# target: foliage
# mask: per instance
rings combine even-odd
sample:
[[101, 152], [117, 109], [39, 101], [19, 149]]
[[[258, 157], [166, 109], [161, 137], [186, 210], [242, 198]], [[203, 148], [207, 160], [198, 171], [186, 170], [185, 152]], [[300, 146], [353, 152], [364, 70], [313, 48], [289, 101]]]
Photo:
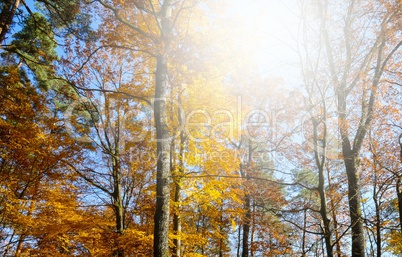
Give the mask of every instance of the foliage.
[[4, 256], [221, 256], [352, 256], [400, 254], [402, 204], [401, 175], [402, 146], [400, 62], [401, 58], [400, 3], [393, 1], [301, 1], [296, 12], [301, 12], [298, 34], [294, 36], [301, 76], [291, 83], [284, 74], [263, 74], [248, 44], [254, 40], [259, 47], [262, 34], [250, 39], [257, 32], [250, 27], [245, 17], [239, 18], [228, 2], [219, 4], [209, 1], [144, 1], [100, 0], [95, 1], [37, 0], [35, 7], [24, 1], [1, 5], [0, 132], [0, 252]]

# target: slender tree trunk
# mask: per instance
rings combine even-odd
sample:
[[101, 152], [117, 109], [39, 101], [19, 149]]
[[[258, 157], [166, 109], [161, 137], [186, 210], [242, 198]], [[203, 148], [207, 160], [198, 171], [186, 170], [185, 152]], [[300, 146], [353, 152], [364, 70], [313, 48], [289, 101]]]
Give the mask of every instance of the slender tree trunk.
[[[376, 221], [375, 220], [376, 228], [376, 250], [377, 254], [376, 257], [381, 257], [382, 253], [382, 249], [381, 244], [382, 246], [381, 233], [381, 223], [380, 210], [380, 206], [377, 199], [374, 199], [375, 203]], [[373, 198], [377, 198], [376, 194]]]
[[399, 177], [397, 180], [396, 187], [398, 203], [399, 219], [399, 220], [401, 231], [402, 233], [402, 195], [401, 180]]
[[250, 201], [251, 203], [250, 195], [248, 194], [245, 195], [245, 200], [244, 207], [246, 211], [245, 218], [244, 217], [243, 232], [242, 251], [242, 257], [248, 257], [249, 255], [249, 237], [250, 231], [251, 211], [251, 206]]
[[319, 184], [318, 189], [320, 197], [320, 212], [321, 218], [323, 222], [324, 227], [323, 228], [324, 238], [327, 256], [332, 257], [333, 255], [333, 249], [331, 239], [330, 218], [329, 220], [327, 210], [326, 203], [326, 199], [324, 185], [324, 178], [322, 169], [320, 169], [319, 174]]
[[255, 201], [253, 201], [252, 207], [253, 205], [252, 212], [252, 223], [251, 230], [250, 247], [250, 251], [251, 257], [254, 257], [254, 248], [253, 250], [254, 240], [255, 224], [255, 210], [256, 212], [255, 207], [256, 209]]
[[[336, 214], [335, 209], [335, 205], [334, 200], [331, 196], [331, 191], [329, 194], [330, 200], [331, 210], [331, 212], [333, 223], [333, 227], [335, 239], [336, 253], [337, 257], [341, 257], [342, 255], [341, 248], [339, 240], [339, 234], [338, 223]], [[328, 186], [331, 190], [332, 186], [333, 188], [329, 170], [329, 169], [327, 166], [327, 174], [328, 182]]]
[[308, 210], [304, 209], [303, 223], [302, 240], [302, 255], [300, 256], [305, 257], [307, 252], [306, 251], [306, 238], [307, 222], [307, 211]]
[[[398, 175], [396, 183], [396, 191], [398, 203], [399, 219], [401, 231], [402, 234], [402, 193], [401, 182], [401, 178], [398, 173]], [[401, 133], [398, 139], [400, 147], [400, 161], [402, 164], [402, 135]]]
[[154, 230], [154, 257], [169, 257], [169, 251], [168, 237], [169, 227], [170, 205], [170, 187], [169, 183], [170, 171], [170, 137], [167, 114], [168, 82], [168, 56], [171, 33], [171, 11], [172, 9], [170, 0], [164, 0], [162, 6], [161, 33], [164, 45], [163, 52], [158, 55], [157, 59], [155, 75], [155, 88], [154, 115], [156, 131], [157, 147], [157, 167], [156, 190], [157, 195], [155, 216], [154, 221], [155, 225]]
[[237, 248], [237, 252], [236, 256], [239, 257], [240, 257], [241, 239], [242, 241], [241, 236], [242, 227], [243, 226], [239, 225], [238, 229], [238, 233]]
[[176, 237], [173, 241], [174, 246], [173, 247], [173, 256], [178, 257], [182, 256], [181, 255], [180, 249], [181, 247], [181, 239], [178, 237], [182, 236], [180, 235], [181, 231], [181, 226], [180, 207], [180, 203], [179, 205], [180, 199], [180, 185], [176, 182], [175, 187], [174, 201], [177, 205], [177, 208], [173, 216], [173, 231], [176, 236]]
[[20, 3], [20, 0], [6, 0], [1, 11], [0, 16], [0, 45], [2, 44], [9, 29], [16, 11]]
[[169, 163], [170, 155], [169, 135], [166, 100], [167, 94], [167, 57], [165, 53], [157, 57], [155, 98], [154, 109], [156, 131], [157, 143], [157, 194], [155, 220], [154, 237], [154, 257], [165, 257], [169, 256], [168, 237], [170, 205], [170, 190], [169, 185], [170, 167]]
[[[219, 240], [219, 257], [223, 257], [224, 255], [224, 242], [222, 236]], [[220, 218], [220, 222], [219, 229], [220, 232], [223, 236], [224, 230], [224, 226], [222, 225], [223, 223], [223, 206], [221, 206], [220, 214], [221, 214]]]
[[[122, 194], [121, 181], [121, 175], [120, 166], [119, 162], [118, 157], [111, 157], [113, 158], [112, 163], [113, 161], [113, 184], [114, 190], [112, 194], [113, 202], [113, 206], [115, 214], [115, 225], [116, 231], [115, 231], [118, 235], [119, 238], [123, 233], [124, 231], [124, 216], [123, 203], [121, 195]], [[124, 249], [123, 249], [119, 246], [119, 242], [116, 242], [116, 249], [113, 254], [113, 256], [119, 257], [123, 257], [124, 255]], [[118, 150], [114, 149], [116, 150], [116, 154], [118, 155]]]
[[[184, 173], [184, 146], [186, 138], [183, 130], [181, 130], [180, 135], [179, 158], [179, 162], [175, 180], [175, 184], [174, 201], [176, 205], [176, 209], [173, 216], [173, 232], [178, 237], [173, 240], [173, 255], [177, 257], [181, 257], [181, 224], [180, 207], [181, 195], [180, 197], [181, 191], [181, 177]], [[182, 119], [179, 109], [179, 117], [181, 128], [182, 126]], [[179, 104], [181, 102], [179, 97]]]
[[[325, 178], [326, 152], [327, 131], [326, 122], [326, 111], [325, 100], [323, 100], [324, 105], [323, 110], [323, 120], [317, 120], [317, 118], [313, 117], [313, 129], [314, 149], [314, 153], [316, 165], [318, 169], [318, 185], [317, 190], [319, 194], [320, 200], [320, 213], [321, 219], [323, 223], [323, 230], [326, 252], [328, 257], [333, 257], [333, 248], [331, 240], [332, 234], [331, 236], [330, 219], [328, 218], [327, 203], [325, 185]], [[318, 137], [318, 126], [322, 123], [324, 127], [322, 133], [322, 137], [320, 140]]]
[[[245, 193], [244, 206], [244, 210], [246, 211], [245, 216], [243, 222], [243, 231], [242, 250], [242, 257], [248, 257], [249, 255], [249, 237], [250, 233], [251, 215], [251, 197], [249, 193]], [[250, 140], [248, 144], [248, 161], [247, 165], [251, 168], [252, 160], [252, 149], [253, 151], [251, 140]], [[242, 177], [246, 178], [246, 183], [248, 180], [249, 176], [248, 171], [244, 170], [244, 167], [242, 163], [240, 166], [240, 172], [242, 176]]]

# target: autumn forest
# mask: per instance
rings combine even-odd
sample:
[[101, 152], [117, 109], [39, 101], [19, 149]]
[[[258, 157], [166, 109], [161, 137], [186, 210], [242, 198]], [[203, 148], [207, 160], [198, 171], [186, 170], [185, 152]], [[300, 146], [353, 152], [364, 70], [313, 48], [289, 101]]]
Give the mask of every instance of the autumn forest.
[[334, 256], [338, 257], [401, 256], [402, 247], [402, 3], [398, 0], [221, 0], [1, 0], [0, 8], [0, 256], [126, 256], [183, 257]]

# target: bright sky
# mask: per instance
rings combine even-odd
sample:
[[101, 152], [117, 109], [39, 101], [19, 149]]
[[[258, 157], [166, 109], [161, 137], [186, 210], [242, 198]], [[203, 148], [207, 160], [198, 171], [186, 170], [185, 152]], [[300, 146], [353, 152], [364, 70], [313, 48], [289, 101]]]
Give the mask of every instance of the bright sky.
[[268, 75], [281, 76], [293, 80], [291, 77], [296, 76], [298, 72], [295, 67], [299, 59], [295, 49], [296, 39], [299, 29], [299, 14], [298, 16], [299, 5], [297, 1], [293, 0], [257, 0], [243, 1], [237, 0], [232, 2], [233, 14], [231, 10], [229, 15], [234, 15], [240, 18], [242, 29], [246, 34], [242, 39], [245, 46], [250, 49], [250, 53], [254, 56], [260, 67], [261, 75]]

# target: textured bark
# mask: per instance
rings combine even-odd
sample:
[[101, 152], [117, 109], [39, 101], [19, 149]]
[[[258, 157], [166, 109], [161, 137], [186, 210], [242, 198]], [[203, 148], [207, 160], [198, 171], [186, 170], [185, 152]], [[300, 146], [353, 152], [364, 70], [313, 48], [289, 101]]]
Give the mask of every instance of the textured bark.
[[156, 208], [154, 220], [155, 225], [154, 230], [154, 257], [165, 257], [169, 256], [168, 234], [169, 230], [170, 202], [170, 187], [169, 183], [170, 171], [170, 134], [168, 124], [167, 108], [168, 88], [168, 56], [171, 33], [171, 1], [167, 0], [162, 4], [161, 35], [163, 40], [164, 46], [163, 52], [158, 55], [157, 59], [155, 75], [155, 88], [154, 115], [156, 131], [157, 147], [157, 167], [156, 190], [157, 195], [156, 204]]
[[[346, 102], [347, 95], [344, 90], [340, 90], [338, 92], [338, 99], [339, 127], [342, 143], [342, 154], [347, 175], [348, 181], [348, 198], [352, 237], [352, 257], [365, 257], [365, 241], [362, 216], [360, 186], [358, 172], [358, 157], [365, 134], [365, 132], [369, 125], [367, 122], [364, 129], [360, 128], [356, 135], [353, 148], [349, 139], [348, 124], [346, 116], [347, 111]], [[346, 88], [346, 86], [341, 86], [342, 89]]]
[[15, 13], [20, 3], [20, 0], [9, 0], [4, 2], [4, 4], [0, 14], [0, 45], [2, 44], [5, 39], [5, 37], [10, 27]]
[[169, 163], [170, 155], [169, 130], [168, 125], [166, 100], [167, 94], [167, 57], [165, 53], [157, 57], [155, 98], [154, 109], [156, 131], [157, 143], [157, 189], [157, 194], [155, 220], [154, 237], [154, 257], [164, 257], [169, 256], [168, 237], [170, 205], [170, 189], [169, 185], [170, 167]]
[[[365, 241], [363, 225], [361, 206], [361, 201], [360, 186], [357, 172], [356, 163], [357, 159], [356, 155], [352, 153], [347, 149], [343, 150], [344, 161], [346, 169], [348, 180], [348, 191], [349, 209], [351, 222], [352, 238], [352, 257], [365, 257]], [[345, 146], [342, 147], [345, 148]]]

